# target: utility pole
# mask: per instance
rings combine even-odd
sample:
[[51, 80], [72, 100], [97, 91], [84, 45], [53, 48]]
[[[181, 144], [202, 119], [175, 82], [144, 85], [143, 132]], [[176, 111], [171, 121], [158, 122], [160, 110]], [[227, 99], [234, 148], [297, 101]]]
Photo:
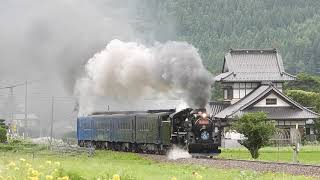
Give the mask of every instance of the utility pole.
[[11, 122], [9, 123], [12, 123], [14, 119], [13, 115], [14, 111], [14, 104], [13, 100], [14, 100], [13, 90], [15, 89], [12, 89], [19, 86], [23, 86], [24, 84], [24, 83], [22, 84], [17, 84], [9, 86], [4, 87], [0, 87], [0, 89], [9, 89], [10, 93], [10, 107], [11, 105], [10, 109], [11, 113], [10, 111], [11, 114], [10, 117], [11, 115], [10, 120]]
[[[26, 131], [28, 127], [27, 116], [27, 101], [28, 85], [28, 81], [24, 82], [26, 83], [21, 83], [13, 85], [2, 87], [0, 87], [0, 89], [9, 89], [10, 93], [10, 99], [11, 99], [10, 101], [11, 107], [10, 111], [11, 115], [10, 120], [10, 124], [12, 125], [14, 118], [14, 113], [15, 109], [14, 102], [14, 96], [13, 92], [14, 88], [21, 86], [25, 86], [25, 115], [24, 119], [25, 131], [24, 133], [27, 133], [27, 131]], [[30, 84], [30, 81], [29, 82]], [[17, 129], [18, 131], [18, 128]]]
[[52, 96], [51, 107], [51, 120], [50, 135], [50, 147], [51, 149], [52, 141], [53, 131], [53, 127], [54, 113], [54, 96]]
[[10, 110], [11, 116], [10, 114], [11, 118], [10, 117], [11, 121], [10, 124], [12, 125], [14, 119], [13, 115], [14, 117], [13, 113], [14, 115], [14, 103], [13, 98], [14, 100], [13, 95], [13, 86], [11, 86], [10, 88], [9, 86], [10, 94]]
[[26, 79], [25, 86], [25, 109], [24, 118], [26, 129], [25, 134], [26, 132], [26, 136], [28, 136], [28, 131], [29, 133], [28, 128], [28, 120], [27, 113], [28, 115], [27, 111], [28, 113], [27, 108], [27, 101], [28, 87], [28, 82]]

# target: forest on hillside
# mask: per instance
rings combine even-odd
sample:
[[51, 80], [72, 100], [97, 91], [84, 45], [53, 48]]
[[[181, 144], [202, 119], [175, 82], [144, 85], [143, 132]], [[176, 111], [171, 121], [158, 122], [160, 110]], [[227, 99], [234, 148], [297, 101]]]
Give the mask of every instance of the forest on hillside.
[[319, 75], [320, 71], [320, 0], [197, 0], [139, 0], [137, 11], [138, 17], [141, 21], [134, 22], [135, 28], [151, 40], [163, 41], [172, 40], [179, 40], [191, 43], [198, 48], [201, 55], [206, 66], [213, 74], [217, 74], [221, 70], [224, 54], [231, 48], [277, 48], [283, 57], [286, 69], [289, 73], [296, 74], [300, 72], [305, 72], [310, 74]]

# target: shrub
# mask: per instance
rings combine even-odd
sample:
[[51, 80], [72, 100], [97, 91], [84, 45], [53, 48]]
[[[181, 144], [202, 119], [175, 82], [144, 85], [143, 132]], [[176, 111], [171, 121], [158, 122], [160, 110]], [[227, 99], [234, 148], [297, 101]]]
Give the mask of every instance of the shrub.
[[269, 141], [274, 134], [276, 130], [276, 128], [274, 122], [267, 119], [267, 115], [263, 112], [258, 112], [254, 113], [247, 113], [242, 116], [241, 117], [236, 119], [232, 125], [232, 129], [236, 130], [237, 132], [243, 134], [244, 136], [246, 138], [238, 142], [249, 150], [252, 157], [252, 158], [257, 159], [259, 156], [259, 149], [267, 145], [268, 145]]
[[0, 143], [3, 143], [7, 141], [7, 130], [1, 127], [0, 128]]

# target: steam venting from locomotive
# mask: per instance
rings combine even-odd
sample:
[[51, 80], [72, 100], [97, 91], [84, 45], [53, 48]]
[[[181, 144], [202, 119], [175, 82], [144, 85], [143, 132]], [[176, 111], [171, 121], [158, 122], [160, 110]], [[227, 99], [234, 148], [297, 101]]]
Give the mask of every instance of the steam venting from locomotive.
[[[102, 96], [111, 97], [120, 102], [126, 102], [135, 101], [142, 99], [148, 95], [160, 95], [169, 97], [173, 96], [177, 98], [182, 99], [191, 107], [196, 108], [203, 108], [207, 103], [210, 96], [211, 77], [209, 72], [203, 66], [202, 61], [197, 49], [191, 45], [185, 42], [180, 42], [170, 41], [163, 44], [157, 43], [150, 47], [134, 42], [123, 42], [119, 40], [113, 40], [100, 52], [95, 54], [87, 63], [85, 67], [86, 73], [84, 77], [78, 81], [76, 86], [80, 96], [87, 94], [89, 92], [97, 96]], [[80, 110], [82, 105], [88, 105], [80, 102]]]

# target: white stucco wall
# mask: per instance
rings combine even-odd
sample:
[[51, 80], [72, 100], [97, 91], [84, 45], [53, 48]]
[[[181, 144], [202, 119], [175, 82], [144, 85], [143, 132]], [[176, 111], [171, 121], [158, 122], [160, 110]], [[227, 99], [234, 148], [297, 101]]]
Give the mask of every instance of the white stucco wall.
[[[289, 104], [288, 103], [284, 101], [276, 95], [273, 93], [272, 93], [265, 98], [260, 101], [256, 104], [255, 103], [254, 107], [278, 107], [276, 106], [287, 107], [291, 105]], [[266, 105], [266, 99], [268, 99], [269, 98], [276, 98], [277, 100], [277, 104], [275, 105]]]

